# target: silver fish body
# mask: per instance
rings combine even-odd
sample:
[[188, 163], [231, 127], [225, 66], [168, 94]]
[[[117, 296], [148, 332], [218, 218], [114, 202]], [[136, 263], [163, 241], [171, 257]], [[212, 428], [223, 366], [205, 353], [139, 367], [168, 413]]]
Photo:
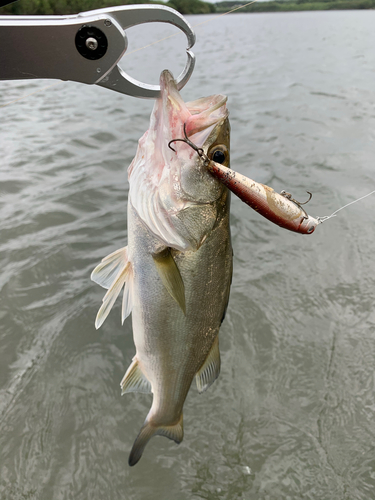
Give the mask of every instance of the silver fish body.
[[228, 303], [232, 271], [232, 250], [230, 238], [229, 217], [230, 195], [228, 189], [208, 172], [203, 162], [188, 145], [182, 143], [176, 146], [176, 153], [168, 149], [168, 141], [183, 136], [184, 125], [188, 135], [209, 155], [221, 144], [229, 152], [229, 125], [224, 96], [213, 96], [185, 104], [179, 94], [172, 76], [166, 70], [161, 77], [162, 98], [156, 102], [149, 129], [140, 141], [136, 156], [129, 168], [128, 246], [110, 255], [93, 271], [92, 279], [108, 289], [97, 318], [97, 328], [102, 324], [120, 291], [124, 287], [123, 320], [131, 311], [136, 354], [121, 383], [123, 393], [136, 391], [153, 393], [152, 406], [133, 446], [129, 459], [130, 466], [138, 462], [149, 439], [154, 435], [163, 435], [179, 443], [183, 437], [182, 415], [184, 402], [192, 382], [195, 377], [199, 392], [203, 392], [217, 378], [220, 368], [218, 333]]

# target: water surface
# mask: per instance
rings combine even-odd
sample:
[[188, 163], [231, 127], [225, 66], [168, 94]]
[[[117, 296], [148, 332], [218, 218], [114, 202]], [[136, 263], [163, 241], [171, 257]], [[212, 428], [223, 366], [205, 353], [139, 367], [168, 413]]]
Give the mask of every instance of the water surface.
[[[88, 278], [102, 257], [126, 244], [127, 167], [134, 156], [138, 139], [147, 128], [153, 102], [129, 98], [97, 87], [64, 82], [0, 109], [0, 271], [0, 498], [8, 500], [149, 500], [241, 500], [367, 500], [373, 497], [375, 482], [375, 425], [374, 414], [375, 316], [374, 307], [375, 197], [349, 207], [309, 236], [296, 235], [271, 224], [234, 198], [232, 205], [232, 229], [234, 252], [234, 276], [228, 313], [220, 334], [222, 374], [203, 396], [193, 386], [184, 408], [185, 439], [180, 446], [158, 436], [150, 442], [140, 463], [131, 470], [127, 464], [128, 453], [150, 406], [150, 396], [131, 394], [121, 397], [119, 383], [134, 354], [130, 319], [121, 327], [119, 303], [98, 332], [93, 325], [104, 292]], [[237, 171], [304, 201], [307, 189], [314, 194], [307, 210], [314, 216], [328, 215], [341, 206], [375, 189], [375, 51], [375, 11], [229, 15], [197, 27], [196, 70], [182, 94], [186, 101], [214, 93], [228, 94], [232, 134], [232, 165]], [[181, 35], [125, 57], [122, 64], [132, 75], [156, 84], [160, 71], [166, 67], [177, 73], [184, 67], [185, 36]], [[0, 82], [0, 106], [56, 82], [47, 81]], [[149, 26], [129, 31], [130, 51], [174, 32], [168, 26]], [[188, 18], [194, 26], [209, 17], [196, 16]]]

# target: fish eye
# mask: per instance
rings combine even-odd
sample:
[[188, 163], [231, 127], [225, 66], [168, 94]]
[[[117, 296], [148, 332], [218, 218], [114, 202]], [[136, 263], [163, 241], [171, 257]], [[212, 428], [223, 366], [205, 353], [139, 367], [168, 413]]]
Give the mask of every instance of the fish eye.
[[310, 226], [308, 230], [307, 231], [308, 234], [310, 234], [315, 230], [315, 226]]
[[217, 163], [221, 163], [220, 164], [224, 163], [225, 159], [225, 155], [223, 151], [219, 150], [215, 150], [212, 155], [212, 160]]
[[211, 148], [211, 149], [208, 154], [208, 157], [213, 161], [220, 164], [228, 164], [229, 162], [229, 153], [227, 149], [224, 145], [216, 145]]

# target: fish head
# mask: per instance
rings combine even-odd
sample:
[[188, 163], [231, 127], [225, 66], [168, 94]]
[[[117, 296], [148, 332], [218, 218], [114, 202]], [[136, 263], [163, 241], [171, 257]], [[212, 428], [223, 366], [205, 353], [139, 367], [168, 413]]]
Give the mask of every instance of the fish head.
[[202, 159], [187, 143], [177, 142], [173, 144], [174, 152], [168, 145], [172, 140], [184, 138], [186, 133], [187, 137], [207, 154], [211, 153], [213, 147], [221, 143], [229, 165], [229, 133], [230, 129], [226, 105], [227, 97], [222, 95], [214, 95], [186, 103], [182, 99], [173, 76], [166, 70], [162, 72], [160, 80], [161, 94], [160, 98], [156, 100], [151, 117], [149, 129], [140, 140], [137, 154], [129, 168], [129, 178], [137, 175], [141, 172], [147, 176], [148, 180], [147, 184], [158, 190], [164, 198], [171, 198], [170, 203], [177, 205], [187, 201], [191, 201], [207, 203], [218, 199], [222, 190], [222, 185], [207, 170]]
[[[148, 130], [140, 140], [136, 155], [128, 170], [130, 186], [129, 199], [138, 214], [151, 230], [168, 245], [183, 249], [191, 245], [180, 243], [187, 240], [182, 233], [183, 229], [177, 219], [178, 213], [194, 207], [212, 204], [221, 198], [227, 188], [209, 173], [204, 159], [188, 143], [174, 140], [187, 138], [198, 148], [202, 149], [209, 158], [215, 157], [217, 161], [229, 166], [229, 145], [230, 129], [226, 104], [227, 98], [222, 95], [214, 95], [185, 103], [180, 94], [172, 74], [166, 70], [161, 73], [160, 83], [161, 93], [154, 106]], [[169, 147], [170, 141], [174, 151]], [[202, 241], [203, 235], [197, 239]]]
[[[230, 165], [230, 127], [227, 110], [225, 104], [226, 98], [219, 101], [221, 105], [220, 114], [225, 114], [212, 125], [210, 125], [204, 129], [193, 133], [189, 135], [189, 126], [196, 116], [192, 115], [193, 120], [189, 121], [187, 128], [187, 137], [197, 148], [202, 149], [206, 157], [227, 167]], [[196, 153], [195, 160], [195, 164], [185, 164], [181, 170], [181, 186], [186, 196], [198, 203], [207, 203], [215, 201], [223, 195], [224, 185], [211, 175], [204, 160]], [[216, 113], [211, 111], [213, 107], [213, 98], [217, 99], [220, 96], [211, 96], [209, 101], [205, 102], [206, 109], [211, 115]]]
[[[161, 94], [163, 129], [163, 133], [168, 135], [168, 142], [177, 139], [182, 139], [186, 136], [195, 146], [211, 158], [215, 147], [225, 155], [225, 159], [220, 158], [229, 165], [229, 152], [230, 128], [226, 103], [227, 97], [221, 94], [209, 96], [185, 103], [177, 89], [175, 81], [169, 71], [164, 71], [161, 78]], [[195, 203], [209, 203], [218, 199], [222, 195], [223, 187], [208, 171], [204, 161], [190, 145], [180, 141], [172, 145], [176, 152], [173, 156], [167, 151], [167, 158], [174, 174], [174, 179], [178, 179], [181, 199]]]

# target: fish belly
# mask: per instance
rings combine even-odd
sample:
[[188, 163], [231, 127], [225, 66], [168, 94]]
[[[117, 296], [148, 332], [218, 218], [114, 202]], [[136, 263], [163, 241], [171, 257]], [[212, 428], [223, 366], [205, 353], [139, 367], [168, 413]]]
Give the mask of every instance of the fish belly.
[[228, 301], [232, 269], [232, 250], [230, 241], [229, 218], [229, 200], [218, 216], [216, 223], [201, 246], [195, 251], [180, 252], [172, 249], [171, 253], [178, 267], [185, 287], [186, 315], [164, 286], [154, 262], [153, 255], [166, 248], [150, 231], [129, 203], [128, 227], [129, 257], [133, 270], [133, 302], [132, 319], [136, 356], [139, 366], [151, 385], [153, 394], [153, 404], [147, 419], [154, 427], [175, 425], [182, 417], [182, 408], [193, 378], [204, 363], [218, 334]]

